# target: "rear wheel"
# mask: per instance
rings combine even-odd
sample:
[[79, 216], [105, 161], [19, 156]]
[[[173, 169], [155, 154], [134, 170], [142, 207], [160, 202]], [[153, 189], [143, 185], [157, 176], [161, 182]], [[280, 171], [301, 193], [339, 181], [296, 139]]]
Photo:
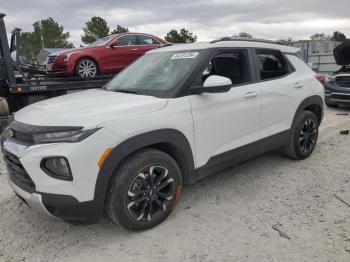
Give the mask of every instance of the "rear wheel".
[[312, 112], [308, 111], [304, 111], [298, 115], [293, 125], [291, 138], [288, 144], [284, 148], [284, 152], [286, 156], [299, 160], [304, 159], [311, 155], [316, 145], [318, 137], [318, 133], [319, 123], [317, 116]]
[[92, 77], [96, 77], [94, 76], [98, 75], [98, 68], [96, 62], [91, 59], [87, 58], [82, 58], [84, 59], [80, 59], [76, 64], [75, 69], [75, 75], [79, 77], [83, 77], [85, 78]]
[[152, 149], [147, 149], [136, 153], [129, 157], [118, 169], [111, 183], [107, 198], [106, 209], [107, 213], [112, 221], [119, 224], [128, 229], [135, 230], [144, 230], [155, 226], [162, 222], [171, 212], [174, 208], [181, 194], [182, 181], [180, 169], [175, 161], [168, 155], [160, 151]]

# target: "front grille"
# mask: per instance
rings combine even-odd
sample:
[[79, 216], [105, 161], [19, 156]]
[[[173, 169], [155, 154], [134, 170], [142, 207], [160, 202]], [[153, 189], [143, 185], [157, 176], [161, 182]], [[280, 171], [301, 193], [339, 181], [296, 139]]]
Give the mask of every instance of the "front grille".
[[56, 61], [57, 55], [50, 55], [52, 56], [48, 56], [47, 64], [51, 64], [54, 63], [55, 59]]
[[337, 76], [335, 79], [335, 83], [340, 86], [343, 87], [350, 88], [350, 76]]
[[6, 164], [8, 170], [9, 176], [12, 182], [22, 189], [32, 194], [35, 190], [35, 185], [34, 183], [22, 165], [19, 159], [14, 155], [4, 150], [3, 151], [3, 157]]
[[348, 95], [335, 94], [331, 94], [329, 97], [329, 98], [339, 100], [349, 101], [350, 103], [350, 94]]

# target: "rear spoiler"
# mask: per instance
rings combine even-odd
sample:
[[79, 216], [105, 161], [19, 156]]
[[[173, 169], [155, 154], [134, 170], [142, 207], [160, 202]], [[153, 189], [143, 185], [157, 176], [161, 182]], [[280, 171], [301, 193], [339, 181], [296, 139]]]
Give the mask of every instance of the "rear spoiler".
[[350, 39], [346, 39], [343, 43], [334, 48], [333, 53], [335, 60], [338, 65], [350, 65]]

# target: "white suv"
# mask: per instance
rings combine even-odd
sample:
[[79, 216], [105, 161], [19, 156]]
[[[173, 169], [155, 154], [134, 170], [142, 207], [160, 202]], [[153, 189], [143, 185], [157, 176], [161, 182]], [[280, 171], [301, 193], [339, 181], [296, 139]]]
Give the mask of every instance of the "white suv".
[[296, 159], [304, 159], [314, 151], [323, 114], [324, 89], [314, 73], [297, 55], [298, 49], [255, 39], [236, 39], [224, 38], [208, 43], [187, 44], [160, 48], [147, 53], [110, 81], [103, 90], [91, 90], [63, 96], [33, 104], [17, 112], [2, 138], [2, 150], [8, 169], [9, 182], [18, 196], [30, 206], [45, 213], [72, 223], [86, 223], [97, 222], [105, 210], [111, 220], [129, 229], [140, 230], [152, 227], [164, 220], [177, 205], [183, 184], [191, 184], [208, 175], [227, 168], [238, 162], [277, 148], [283, 148], [286, 155]]

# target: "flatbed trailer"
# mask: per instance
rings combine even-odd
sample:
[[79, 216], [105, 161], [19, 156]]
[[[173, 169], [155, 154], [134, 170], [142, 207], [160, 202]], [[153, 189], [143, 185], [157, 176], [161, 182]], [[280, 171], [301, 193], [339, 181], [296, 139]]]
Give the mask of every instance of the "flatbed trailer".
[[[72, 91], [81, 90], [102, 88], [114, 75], [107, 75], [90, 78], [73, 77], [65, 78], [57, 78], [47, 76], [44, 68], [36, 65], [19, 63], [20, 51], [20, 29], [16, 28], [12, 32], [10, 47], [8, 42], [4, 20], [5, 14], [0, 14], [0, 121], [8, 118], [9, 115], [28, 105], [44, 99], [50, 98], [65, 94]], [[14, 60], [11, 56], [12, 52], [16, 52], [16, 57]]]

